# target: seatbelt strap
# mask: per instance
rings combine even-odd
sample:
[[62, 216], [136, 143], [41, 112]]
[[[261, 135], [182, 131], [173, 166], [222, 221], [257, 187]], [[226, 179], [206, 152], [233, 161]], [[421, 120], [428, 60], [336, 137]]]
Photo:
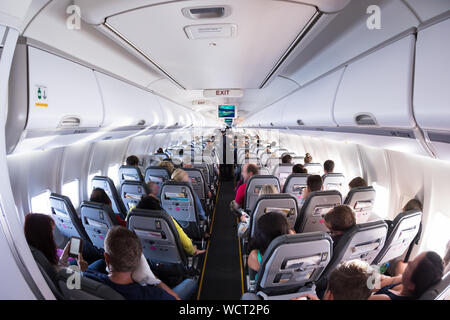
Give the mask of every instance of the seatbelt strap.
[[422, 228], [422, 223], [420, 223], [418, 232], [417, 234], [411, 243], [406, 254], [403, 262], [406, 263], [408, 262], [410, 255], [414, 246], [414, 245], [418, 245], [421, 236]]

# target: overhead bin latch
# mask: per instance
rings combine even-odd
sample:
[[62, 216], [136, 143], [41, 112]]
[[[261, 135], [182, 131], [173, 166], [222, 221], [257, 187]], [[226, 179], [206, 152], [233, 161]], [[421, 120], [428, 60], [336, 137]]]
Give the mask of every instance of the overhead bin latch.
[[374, 115], [370, 113], [358, 113], [360, 114], [356, 114], [354, 118], [357, 125], [360, 126], [377, 126], [378, 124]]
[[81, 123], [81, 121], [80, 117], [76, 116], [64, 116], [59, 123], [58, 127], [62, 128], [75, 127], [79, 127]]

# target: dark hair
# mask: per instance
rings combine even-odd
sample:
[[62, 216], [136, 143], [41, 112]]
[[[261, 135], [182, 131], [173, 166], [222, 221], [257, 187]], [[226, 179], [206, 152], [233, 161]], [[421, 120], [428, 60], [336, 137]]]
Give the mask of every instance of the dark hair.
[[32, 246], [42, 252], [49, 262], [53, 265], [57, 265], [58, 263], [57, 249], [53, 234], [53, 227], [54, 223], [53, 219], [49, 216], [45, 214], [34, 213], [26, 214], [24, 226], [24, 231], [25, 235], [28, 245]]
[[126, 161], [126, 165], [131, 166], [137, 166], [139, 163], [139, 158], [137, 156], [133, 155], [132, 155], [128, 157], [127, 157]]
[[142, 247], [140, 241], [135, 232], [121, 226], [113, 226], [108, 232], [105, 239], [105, 251], [108, 255], [109, 259], [109, 263], [113, 272], [133, 272], [138, 266], [140, 262], [142, 251]]
[[253, 173], [253, 175], [255, 175], [259, 174], [259, 170], [257, 166], [254, 164], [248, 164], [247, 169], [246, 168], [247, 173]]
[[405, 211], [415, 210], [419, 210], [422, 211], [423, 209], [422, 204], [419, 200], [415, 199], [410, 199], [406, 204], [403, 209]]
[[292, 168], [292, 173], [307, 173], [307, 171], [302, 164], [295, 164]]
[[283, 155], [281, 161], [282, 159], [282, 163], [291, 163], [292, 159], [292, 156], [288, 154], [284, 154], [286, 155]]
[[441, 257], [437, 253], [432, 251], [428, 251], [421, 260], [416, 266], [411, 275], [410, 281], [415, 285], [413, 294], [415, 298], [419, 298], [422, 294], [432, 286], [439, 282], [443, 275], [444, 265]]
[[371, 290], [368, 288], [367, 281], [370, 275], [366, 268], [355, 261], [350, 261], [345, 263], [344, 263], [331, 272], [328, 282], [328, 289], [333, 295], [333, 300], [367, 300], [371, 294]]
[[137, 209], [152, 210], [161, 210], [160, 202], [156, 197], [152, 196], [143, 196], [139, 202], [136, 207]]
[[307, 178], [307, 186], [310, 190], [311, 192], [316, 191], [320, 191], [322, 187], [323, 183], [322, 179], [320, 175], [309, 175]]
[[100, 188], [94, 188], [90, 196], [90, 201], [104, 204], [109, 205], [111, 204], [111, 201], [104, 189]]
[[270, 212], [260, 217], [257, 223], [254, 238], [252, 238], [249, 246], [250, 250], [257, 249], [263, 255], [272, 241], [279, 236], [284, 235], [289, 233], [289, 225], [284, 215], [280, 213], [276, 212]]
[[334, 169], [335, 165], [334, 161], [330, 160], [326, 160], [324, 163], [324, 170], [329, 173], [332, 173]]
[[340, 205], [335, 207], [331, 210], [324, 216], [324, 220], [328, 223], [333, 231], [346, 231], [352, 227], [356, 225], [356, 219], [355, 214], [351, 208], [347, 205]]
[[164, 153], [162, 148], [158, 148], [157, 151], [157, 153]]
[[349, 185], [350, 189], [352, 189], [356, 187], [367, 187], [368, 185], [366, 181], [362, 178], [360, 177], [356, 177], [350, 181]]

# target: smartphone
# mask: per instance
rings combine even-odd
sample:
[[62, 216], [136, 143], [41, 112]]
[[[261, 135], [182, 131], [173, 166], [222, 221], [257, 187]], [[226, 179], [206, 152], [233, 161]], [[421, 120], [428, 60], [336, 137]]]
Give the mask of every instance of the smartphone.
[[70, 242], [69, 253], [69, 257], [78, 258], [79, 253], [82, 251], [82, 239], [77, 237], [71, 237]]

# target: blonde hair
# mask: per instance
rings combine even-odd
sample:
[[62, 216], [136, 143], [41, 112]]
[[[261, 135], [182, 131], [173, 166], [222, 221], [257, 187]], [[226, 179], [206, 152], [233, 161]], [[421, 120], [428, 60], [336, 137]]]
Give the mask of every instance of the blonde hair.
[[182, 169], [178, 168], [173, 173], [171, 177], [171, 179], [178, 182], [182, 182], [188, 179], [188, 175], [187, 172]]
[[159, 166], [164, 167], [168, 169], [170, 175], [172, 175], [175, 169], [174, 165], [169, 161], [163, 161], [159, 163]]
[[277, 189], [274, 185], [266, 184], [261, 189], [259, 193], [259, 196], [267, 194], [277, 194], [279, 193]]

